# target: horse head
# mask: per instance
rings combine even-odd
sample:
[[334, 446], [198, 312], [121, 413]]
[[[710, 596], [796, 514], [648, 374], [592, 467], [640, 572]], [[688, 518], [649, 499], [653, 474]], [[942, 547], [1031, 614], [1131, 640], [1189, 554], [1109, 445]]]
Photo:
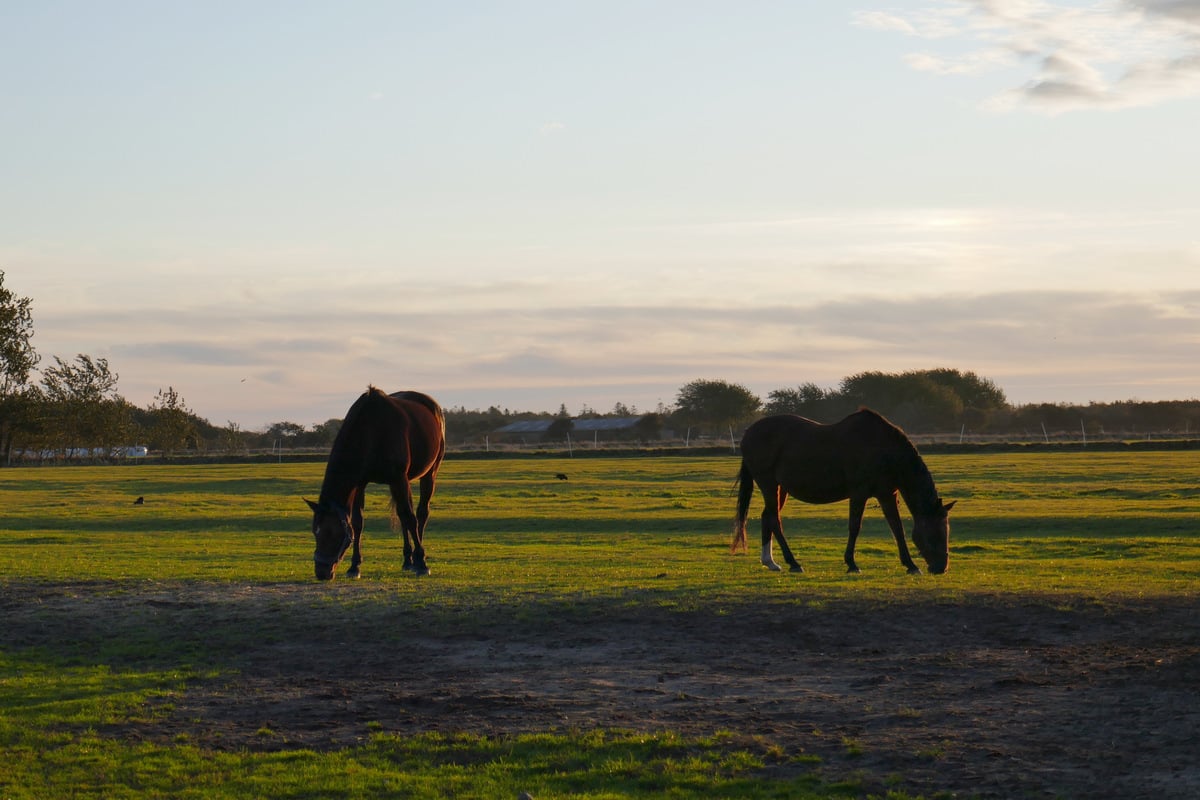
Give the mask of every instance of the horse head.
[[948, 546], [950, 531], [948, 513], [957, 501], [946, 504], [938, 498], [939, 507], [933, 514], [914, 516], [914, 524], [912, 539], [932, 574], [942, 574], [947, 571], [949, 557]]
[[322, 503], [315, 503], [306, 499], [305, 501], [313, 512], [312, 528], [315, 541], [315, 549], [313, 558], [316, 578], [320, 580], [333, 580], [336, 568], [353, 541], [353, 532], [349, 509], [336, 504]]

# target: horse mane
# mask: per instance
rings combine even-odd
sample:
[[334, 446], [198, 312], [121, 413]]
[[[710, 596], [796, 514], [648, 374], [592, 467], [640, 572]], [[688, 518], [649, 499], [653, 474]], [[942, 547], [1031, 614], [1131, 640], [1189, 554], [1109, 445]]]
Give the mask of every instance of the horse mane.
[[380, 396], [387, 397], [384, 393], [373, 385], [369, 385], [367, 391], [357, 399], [348, 409], [332, 445], [329, 457], [328, 467], [341, 467], [344, 453], [348, 449], [354, 449], [351, 442], [367, 404]]

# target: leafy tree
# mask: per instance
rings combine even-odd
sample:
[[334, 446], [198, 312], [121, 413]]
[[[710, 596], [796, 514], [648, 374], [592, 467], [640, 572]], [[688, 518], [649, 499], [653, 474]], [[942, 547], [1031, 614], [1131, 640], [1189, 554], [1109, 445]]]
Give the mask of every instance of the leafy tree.
[[312, 431], [314, 443], [320, 445], [332, 445], [343, 423], [343, 419], [332, 418], [324, 422], [313, 426]]
[[684, 385], [679, 391], [676, 402], [676, 413], [685, 423], [706, 428], [712, 431], [720, 432], [748, 421], [757, 413], [762, 405], [760, 399], [744, 386], [720, 380], [709, 380], [699, 379]]
[[220, 444], [222, 449], [229, 453], [241, 452], [245, 452], [247, 448], [246, 441], [246, 437], [239, 424], [233, 421], [227, 421], [226, 426], [220, 430]]
[[968, 424], [974, 429], [980, 429], [1009, 409], [1003, 393], [992, 381], [981, 378], [974, 373], [942, 368], [898, 373], [866, 372], [844, 378], [838, 394], [847, 407], [867, 406], [879, 411], [907, 429], [916, 431], [955, 428], [960, 424]]
[[39, 362], [39, 357], [31, 343], [33, 332], [30, 298], [19, 296], [4, 286], [5, 273], [0, 269], [0, 453], [6, 462], [10, 460], [16, 440], [32, 421], [34, 397], [29, 391], [28, 381], [31, 372]]
[[305, 426], [288, 421], [282, 421], [270, 425], [267, 430], [267, 434], [273, 439], [278, 439], [293, 440], [302, 435], [305, 431]]
[[897, 374], [872, 371], [847, 377], [842, 381], [841, 394], [854, 405], [872, 407], [908, 431], [920, 431], [952, 426], [962, 415], [963, 403], [953, 388], [937, 381], [927, 372], [915, 371]]
[[966, 409], [997, 410], [1007, 407], [1008, 403], [1004, 392], [990, 379], [983, 378], [970, 371], [964, 373], [954, 369], [941, 368], [924, 371], [924, 375], [934, 382], [953, 390]]
[[763, 409], [765, 414], [795, 414], [820, 421], [828, 422], [833, 420], [828, 419], [830, 408], [838, 399], [834, 392], [825, 390], [811, 382], [807, 382], [794, 389], [790, 388], [774, 390], [768, 393], [768, 401]]
[[124, 443], [130, 431], [132, 417], [129, 404], [116, 392], [118, 374], [110, 370], [107, 359], [78, 354], [73, 364], [54, 356], [55, 366], [43, 370], [39, 399], [43, 412], [41, 416], [47, 444], [53, 449], [68, 450], [98, 449], [109, 450]]
[[195, 415], [175, 388], [170, 386], [165, 390], [159, 389], [153, 402], [149, 408], [152, 417], [151, 430], [151, 446], [167, 454], [187, 446], [188, 440], [196, 437]]
[[646, 441], [656, 440], [661, 438], [664, 425], [664, 419], [663, 415], [656, 413], [650, 413], [644, 415], [636, 424], [634, 428], [637, 438]]
[[20, 297], [4, 286], [5, 271], [0, 270], [0, 400], [18, 392], [26, 386], [30, 374], [40, 360], [31, 343], [33, 332], [32, 319], [30, 311], [31, 299], [27, 297]]

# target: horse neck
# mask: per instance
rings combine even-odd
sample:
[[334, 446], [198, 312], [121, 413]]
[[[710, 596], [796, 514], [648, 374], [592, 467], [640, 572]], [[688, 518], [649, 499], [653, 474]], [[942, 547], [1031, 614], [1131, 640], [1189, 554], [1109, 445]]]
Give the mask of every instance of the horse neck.
[[357, 481], [350, 472], [339, 467], [336, 462], [330, 461], [327, 467], [324, 479], [321, 486], [318, 503], [334, 503], [348, 507], [351, 501], [351, 497], [357, 486]]
[[913, 516], [930, 516], [940, 510], [941, 502], [932, 476], [919, 454], [913, 449], [910, 458], [905, 458], [897, 475], [897, 488]]
[[361, 482], [356, 465], [361, 459], [353, 459], [348, 452], [354, 449], [349, 445], [354, 439], [358, 420], [349, 418], [337, 436], [331, 449], [319, 495], [319, 502], [332, 502], [346, 506], [350, 505], [352, 495]]

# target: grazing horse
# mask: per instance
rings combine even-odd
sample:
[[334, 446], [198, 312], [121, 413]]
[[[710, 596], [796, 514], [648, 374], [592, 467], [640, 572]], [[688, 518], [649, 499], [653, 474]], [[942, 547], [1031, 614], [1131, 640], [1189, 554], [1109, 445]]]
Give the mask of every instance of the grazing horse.
[[[319, 580], [331, 580], [347, 549], [353, 546], [352, 561], [346, 577], [357, 578], [360, 574], [364, 495], [367, 483], [386, 483], [391, 490], [393, 527], [398, 522], [404, 536], [404, 568], [420, 575], [428, 575], [423, 538], [438, 470], [445, 453], [445, 416], [437, 402], [425, 394], [406, 390], [389, 395], [372, 386], [352, 404], [334, 441], [317, 502], [305, 500], [313, 512], [312, 527], [316, 545], [313, 558], [316, 576]], [[414, 512], [411, 482], [419, 479], [420, 499]]]
[[901, 563], [913, 574], [921, 573], [909, 554], [897, 501], [899, 492], [913, 516], [912, 540], [933, 574], [943, 574], [948, 567], [949, 511], [956, 503], [945, 504], [939, 496], [932, 477], [914, 445], [900, 429], [875, 412], [864, 408], [835, 424], [826, 425], [795, 415], [775, 415], [758, 420], [745, 431], [741, 444], [742, 458], [732, 552], [746, 550], [746, 521], [755, 483], [763, 496], [761, 564], [773, 570], [781, 570], [772, 555], [772, 537], [777, 540], [790, 570], [802, 572], [783, 535], [780, 513], [789, 495], [805, 503], [821, 504], [849, 499], [849, 535], [844, 557], [849, 573], [860, 572], [853, 556], [867, 500], [877, 499], [897, 544]]

